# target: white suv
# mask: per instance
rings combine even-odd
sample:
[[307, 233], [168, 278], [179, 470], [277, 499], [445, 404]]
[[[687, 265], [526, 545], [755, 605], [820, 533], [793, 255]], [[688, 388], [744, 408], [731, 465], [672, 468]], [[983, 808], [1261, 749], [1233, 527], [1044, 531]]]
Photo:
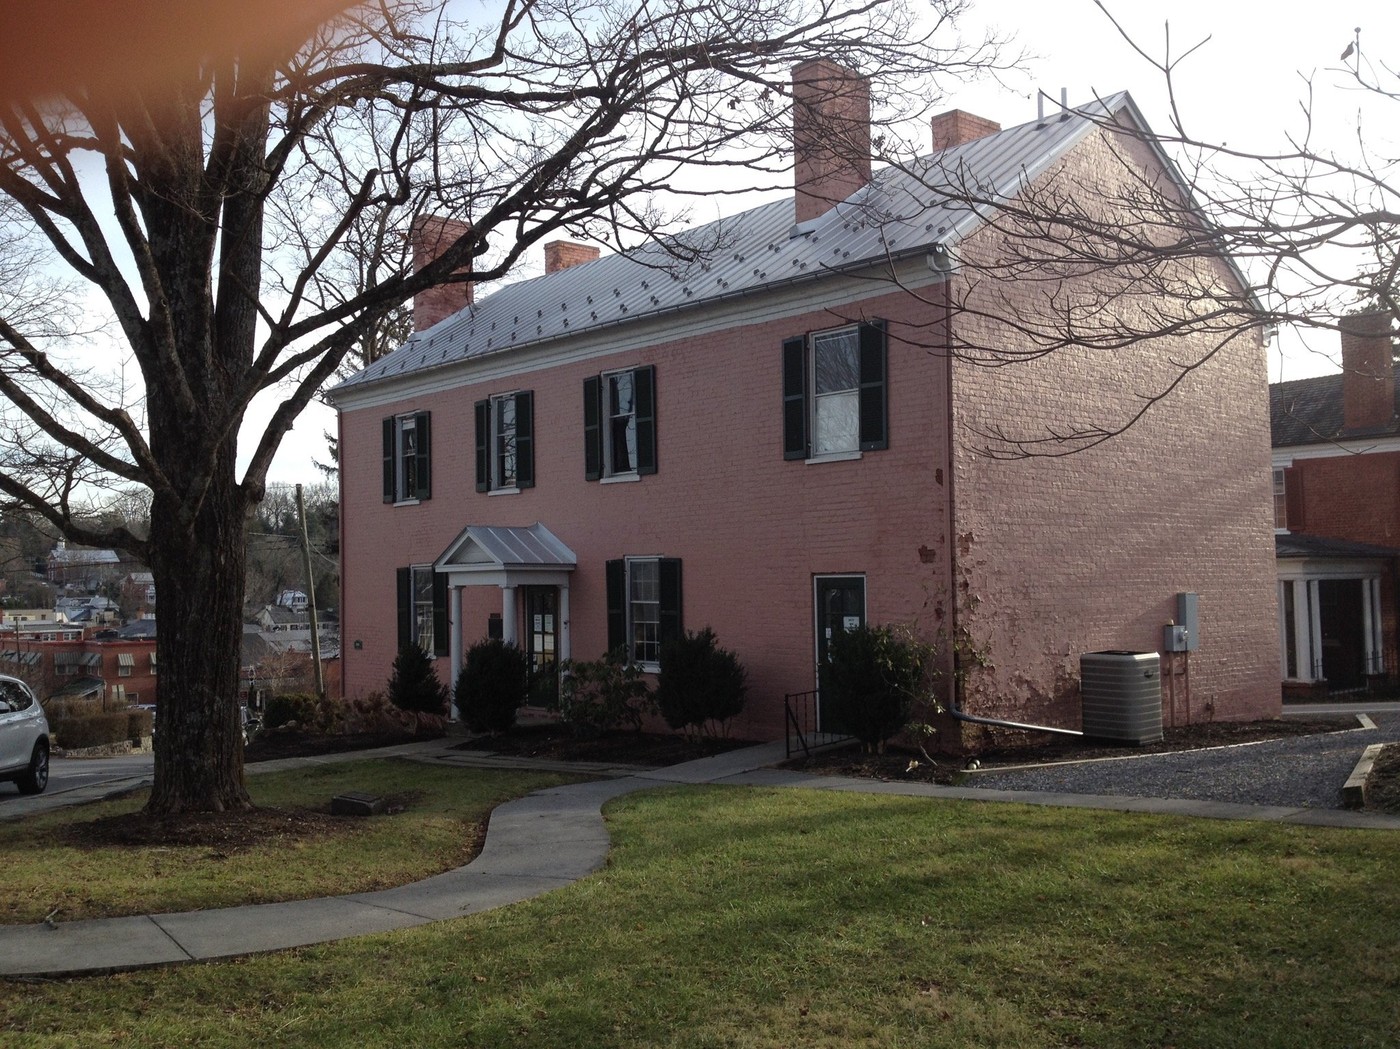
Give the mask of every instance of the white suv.
[[24, 794], [38, 794], [46, 789], [49, 777], [49, 727], [41, 706], [27, 685], [16, 678], [0, 675], [0, 781], [13, 780]]

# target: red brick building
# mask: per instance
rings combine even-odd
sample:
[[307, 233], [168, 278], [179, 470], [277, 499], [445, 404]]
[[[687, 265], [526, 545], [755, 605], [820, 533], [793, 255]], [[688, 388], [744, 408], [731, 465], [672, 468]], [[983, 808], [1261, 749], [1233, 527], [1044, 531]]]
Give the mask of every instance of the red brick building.
[[[961, 701], [968, 714], [1078, 728], [1078, 657], [1105, 649], [1158, 650], [1181, 593], [1198, 595], [1201, 624], [1190, 664], [1195, 718], [1241, 719], [1277, 714], [1276, 582], [1269, 522], [1267, 380], [1261, 340], [1236, 339], [1123, 436], [1070, 457], [1000, 460], [982, 453], [982, 436], [1006, 420], [1054, 421], [1069, 403], [1120, 416], [1163, 377], [1190, 335], [1112, 354], [1077, 347], [1011, 367], [987, 368], [942, 351], [961, 330], [1016, 351], [1025, 338], [998, 318], [1030, 285], [971, 281], [954, 262], [990, 249], [991, 229], [922, 191], [929, 176], [826, 160], [799, 126], [797, 193], [689, 235], [724, 247], [688, 268], [650, 246], [624, 256], [554, 251], [563, 266], [476, 299], [339, 387], [343, 683], [348, 696], [384, 688], [398, 644], [417, 638], [452, 682], [465, 646], [497, 629], [540, 663], [572, 656], [589, 660], [620, 644], [646, 668], [676, 631], [711, 626], [750, 670], [750, 704], [735, 732], [753, 738], [783, 734], [783, 694], [809, 690], [830, 633], [860, 622], [912, 624], [931, 639], [963, 631], [986, 663], [970, 673]], [[1148, 146], [1077, 113], [1005, 130], [963, 113], [938, 119], [929, 170], [962, 171], [998, 186], [1131, 156], [1161, 168]], [[1112, 120], [1141, 124], [1133, 102], [1122, 94], [1104, 104]], [[966, 310], [949, 318], [954, 283]], [[854, 120], [860, 104], [825, 119]]]
[[1400, 414], [1397, 410], [1391, 317], [1383, 313], [1367, 313], [1344, 319], [1341, 334], [1343, 373], [1274, 384], [1271, 388], [1276, 539], [1278, 559], [1280, 661], [1286, 691], [1325, 688], [1334, 691], [1358, 688], [1379, 677], [1395, 678], [1397, 671], [1396, 556], [1400, 556]]

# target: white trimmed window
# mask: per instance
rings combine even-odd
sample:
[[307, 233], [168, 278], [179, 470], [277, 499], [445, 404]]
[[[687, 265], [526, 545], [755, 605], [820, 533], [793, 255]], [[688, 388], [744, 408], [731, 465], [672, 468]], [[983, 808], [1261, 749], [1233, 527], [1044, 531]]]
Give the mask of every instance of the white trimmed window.
[[514, 492], [534, 485], [533, 438], [533, 391], [524, 391], [494, 396], [475, 403], [476, 490], [484, 492]]
[[388, 503], [421, 501], [431, 497], [431, 459], [430, 412], [417, 412], [383, 419], [383, 502]]
[[783, 434], [785, 459], [815, 460], [858, 457], [861, 452], [888, 448], [887, 343], [883, 322], [875, 321], [786, 339], [782, 347]]

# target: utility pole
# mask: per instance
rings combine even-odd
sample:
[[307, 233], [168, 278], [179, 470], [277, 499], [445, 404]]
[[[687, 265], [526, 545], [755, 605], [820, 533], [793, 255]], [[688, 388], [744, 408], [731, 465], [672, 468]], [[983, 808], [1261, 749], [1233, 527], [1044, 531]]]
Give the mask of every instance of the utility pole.
[[306, 523], [302, 485], [298, 483], [295, 487], [296, 504], [299, 520], [300, 536], [306, 579], [310, 632], [311, 655], [314, 669], [315, 690], [319, 700], [325, 700], [325, 690], [322, 664], [321, 664], [316, 602], [312, 569], [312, 562]]

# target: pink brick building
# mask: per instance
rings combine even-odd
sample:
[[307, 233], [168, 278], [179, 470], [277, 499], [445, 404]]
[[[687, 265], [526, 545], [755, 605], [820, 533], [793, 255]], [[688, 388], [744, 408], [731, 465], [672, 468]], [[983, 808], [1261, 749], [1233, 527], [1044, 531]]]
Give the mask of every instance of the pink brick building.
[[1397, 411], [1392, 323], [1386, 313], [1368, 313], [1344, 319], [1341, 334], [1343, 372], [1276, 384], [1271, 387], [1276, 540], [1278, 557], [1280, 663], [1285, 692], [1344, 691], [1361, 688], [1378, 678], [1394, 678], [1400, 670], [1397, 658], [1396, 570], [1400, 547], [1400, 415]]
[[[998, 460], [983, 453], [979, 436], [999, 420], [1049, 418], [1068, 402], [1120, 413], [1159, 375], [1174, 346], [1142, 344], [1113, 355], [1070, 351], [1007, 368], [987, 368], [945, 352], [957, 325], [981, 325], [980, 337], [1017, 345], [1015, 328], [997, 323], [998, 304], [1029, 293], [1015, 284], [958, 288], [959, 302], [986, 299], [986, 309], [950, 314], [954, 283], [969, 280], [950, 259], [973, 257], [993, 235], [962, 210], [923, 193], [938, 170], [973, 170], [992, 184], [1102, 161], [1107, 130], [1082, 115], [1008, 129], [961, 113], [935, 121], [939, 151], [920, 175], [821, 154], [799, 157], [796, 195], [684, 235], [707, 252], [686, 264], [655, 247], [599, 258], [580, 246], [553, 250], [547, 275], [485, 293], [335, 390], [340, 419], [343, 685], [348, 696], [384, 688], [399, 643], [418, 638], [450, 683], [466, 646], [494, 631], [523, 645], [535, 661], [595, 657], [623, 643], [645, 667], [674, 632], [711, 626], [750, 670], [750, 703], [734, 732], [769, 739], [784, 732], [784, 694], [810, 690], [827, 633], [857, 622], [911, 624], [933, 641], [957, 631], [980, 654], [957, 701], [971, 715], [1078, 728], [1078, 656], [1103, 649], [1158, 650], [1180, 592], [1198, 595], [1201, 629], [1189, 658], [1194, 718], [1250, 718], [1278, 712], [1276, 598], [1270, 514], [1267, 383], [1261, 342], [1239, 339], [1126, 435], [1071, 457]], [[857, 80], [798, 105], [797, 144], [816, 140], [804, 120], [832, 121], [849, 133], [868, 109]], [[846, 74], [829, 67], [799, 71], [794, 83], [828, 85]], [[1123, 94], [1105, 104], [1117, 120], [1141, 119]]]

